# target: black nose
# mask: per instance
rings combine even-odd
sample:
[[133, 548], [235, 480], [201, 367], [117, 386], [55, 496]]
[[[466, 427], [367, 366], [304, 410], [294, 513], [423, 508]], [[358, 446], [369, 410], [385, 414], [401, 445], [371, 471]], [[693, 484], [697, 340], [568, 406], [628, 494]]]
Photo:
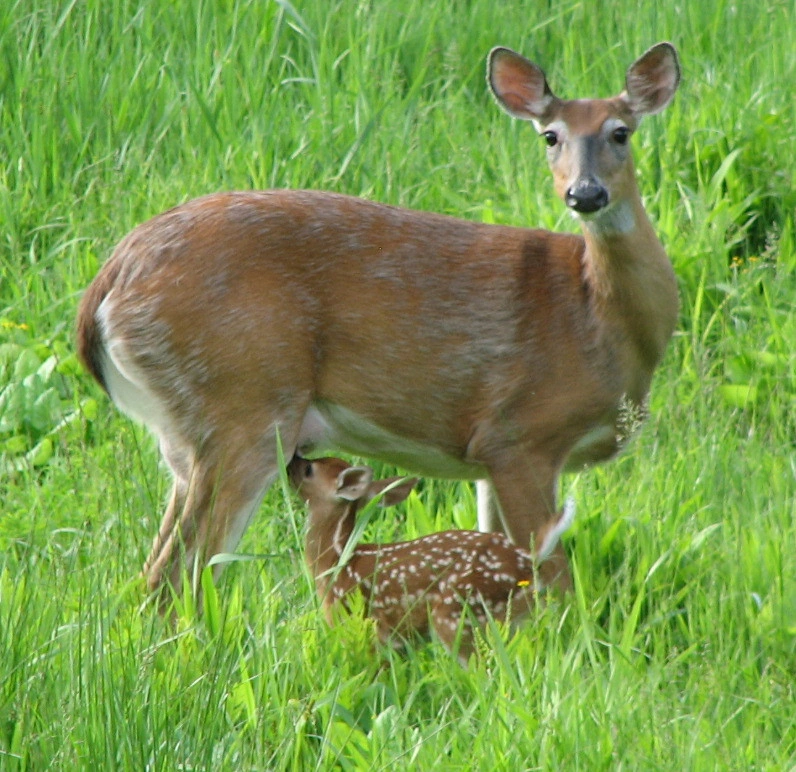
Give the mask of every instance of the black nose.
[[609, 202], [609, 196], [607, 190], [593, 179], [578, 180], [567, 192], [565, 200], [566, 205], [577, 212], [586, 214], [595, 212], [605, 207]]

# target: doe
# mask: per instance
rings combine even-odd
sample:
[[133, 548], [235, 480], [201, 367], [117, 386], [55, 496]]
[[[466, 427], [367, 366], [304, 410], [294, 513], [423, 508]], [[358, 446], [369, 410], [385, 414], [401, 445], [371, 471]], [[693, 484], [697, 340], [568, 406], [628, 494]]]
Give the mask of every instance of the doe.
[[[375, 620], [380, 641], [397, 647], [413, 635], [428, 637], [432, 629], [448, 650], [456, 650], [460, 661], [465, 665], [474, 649], [474, 623], [483, 626], [489, 616], [498, 621], [519, 622], [531, 612], [541, 587], [535, 567], [540, 557], [513, 545], [503, 534], [453, 529], [409, 541], [389, 544], [359, 544], [350, 549], [348, 558], [343, 560], [361, 505], [382, 493], [381, 505], [394, 505], [405, 499], [417, 481], [394, 478], [374, 482], [370, 467], [350, 465], [340, 459], [330, 457], [310, 460], [295, 456], [288, 466], [288, 478], [308, 505], [309, 515], [304, 554], [330, 625], [335, 607], [357, 590], [363, 594], [368, 615]], [[559, 536], [572, 523], [574, 508], [569, 499], [555, 528]]]
[[123, 239], [84, 295], [78, 313], [78, 347], [83, 363], [122, 410], [152, 428], [174, 479], [170, 498], [145, 568], [151, 590], [179, 584], [185, 564], [204, 566], [215, 553], [233, 551], [278, 472], [277, 434], [287, 456], [328, 447], [384, 460], [428, 476], [477, 480], [479, 529], [505, 532], [516, 545], [552, 555], [539, 569], [545, 583], [570, 584], [567, 560], [557, 540], [557, 481], [561, 471], [610, 458], [625, 440], [626, 412], [643, 413], [652, 375], [673, 332], [679, 306], [673, 269], [643, 207], [635, 177], [629, 140], [643, 117], [661, 111], [672, 99], [680, 77], [674, 47], [660, 42], [628, 68], [624, 92], [613, 98], [566, 100], [554, 96], [540, 67], [506, 48], [495, 48], [488, 58], [488, 82], [499, 104], [514, 117], [531, 121], [543, 137], [557, 193], [581, 222], [583, 236], [488, 224], [398, 208], [330, 192], [283, 190], [214, 193], [185, 203], [142, 224]]

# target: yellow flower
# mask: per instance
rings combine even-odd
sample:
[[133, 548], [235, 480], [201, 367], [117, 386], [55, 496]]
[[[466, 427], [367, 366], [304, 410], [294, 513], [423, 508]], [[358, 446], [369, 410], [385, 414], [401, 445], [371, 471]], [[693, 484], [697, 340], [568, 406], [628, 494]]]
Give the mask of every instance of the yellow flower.
[[0, 327], [7, 329], [11, 329], [28, 330], [29, 326], [25, 323], [19, 324], [6, 319], [2, 319], [4, 320], [0, 320]]

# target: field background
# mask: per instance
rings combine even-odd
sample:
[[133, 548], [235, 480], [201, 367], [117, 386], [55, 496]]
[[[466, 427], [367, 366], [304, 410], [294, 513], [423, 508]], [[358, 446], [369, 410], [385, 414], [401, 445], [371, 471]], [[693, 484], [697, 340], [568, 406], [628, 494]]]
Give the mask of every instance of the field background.
[[[792, 0], [639, 4], [465, 0], [327, 1], [7, 0], [0, 13], [0, 769], [783, 770], [796, 768], [796, 261], [794, 250], [796, 17]], [[577, 498], [578, 520], [564, 541], [576, 573], [577, 591], [568, 602], [547, 608], [512, 640], [491, 631], [483, 656], [465, 672], [435, 643], [383, 663], [373, 655], [369, 625], [355, 620], [329, 631], [321, 620], [300, 552], [303, 515], [279, 485], [270, 492], [240, 551], [215, 588], [207, 583], [204, 615], [182, 603], [176, 629], [166, 627], [145, 600], [137, 574], [156, 530], [168, 483], [149, 435], [119, 415], [74, 360], [72, 331], [78, 298], [117, 240], [138, 223], [180, 201], [217, 189], [279, 187], [323, 188], [473, 219], [565, 229], [575, 227], [553, 195], [540, 139], [499, 111], [484, 87], [484, 57], [494, 44], [513, 46], [541, 64], [561, 96], [613, 95], [633, 58], [663, 38], [676, 43], [682, 57], [683, 85], [670, 109], [644, 123], [634, 140], [641, 190], [679, 276], [682, 305], [678, 331], [652, 387], [651, 418], [628, 451], [609, 465], [564, 478], [562, 487]], [[449, 526], [474, 524], [474, 492], [465, 484], [427, 480], [406, 506], [372, 526], [374, 539], [402, 538]]]

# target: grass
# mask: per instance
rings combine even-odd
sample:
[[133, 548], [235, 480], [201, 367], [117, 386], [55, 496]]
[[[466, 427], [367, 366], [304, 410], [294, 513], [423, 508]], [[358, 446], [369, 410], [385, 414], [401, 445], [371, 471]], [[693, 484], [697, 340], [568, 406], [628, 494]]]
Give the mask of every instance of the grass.
[[[533, 11], [520, 2], [274, 2], [195, 0], [177, 6], [138, 0], [54, 2], [6, 2], [0, 14], [0, 769], [538, 769], [783, 770], [796, 768], [796, 315], [793, 83], [796, 72], [796, 22], [791, 2], [647, 4], [633, 10], [568, 1]], [[240, 552], [267, 557], [231, 563], [216, 588], [205, 579], [203, 610], [184, 598], [175, 629], [165, 625], [148, 604], [136, 575], [155, 531], [168, 484], [149, 436], [116, 413], [74, 360], [72, 330], [78, 297], [117, 240], [137, 223], [177, 202], [217, 189], [281, 186], [324, 188], [470, 218], [571, 228], [554, 197], [537, 138], [499, 112], [485, 91], [484, 56], [495, 43], [513, 46], [541, 63], [561, 96], [613, 94], [631, 60], [659, 39], [671, 39], [681, 51], [685, 80], [673, 106], [644, 125], [634, 141], [642, 190], [680, 279], [682, 307], [679, 329], [653, 385], [651, 419], [627, 452], [610, 464], [563, 480], [577, 498], [578, 518], [566, 541], [578, 582], [572, 601], [548, 607], [511, 641], [492, 630], [477, 665], [465, 672], [436, 644], [412, 650], [406, 658], [373, 653], [369, 624], [353, 619], [330, 631], [322, 622], [300, 554], [302, 515], [278, 485], [270, 493]], [[473, 493], [464, 484], [426, 480], [398, 517], [373, 524], [373, 538], [396, 538], [474, 522]]]

